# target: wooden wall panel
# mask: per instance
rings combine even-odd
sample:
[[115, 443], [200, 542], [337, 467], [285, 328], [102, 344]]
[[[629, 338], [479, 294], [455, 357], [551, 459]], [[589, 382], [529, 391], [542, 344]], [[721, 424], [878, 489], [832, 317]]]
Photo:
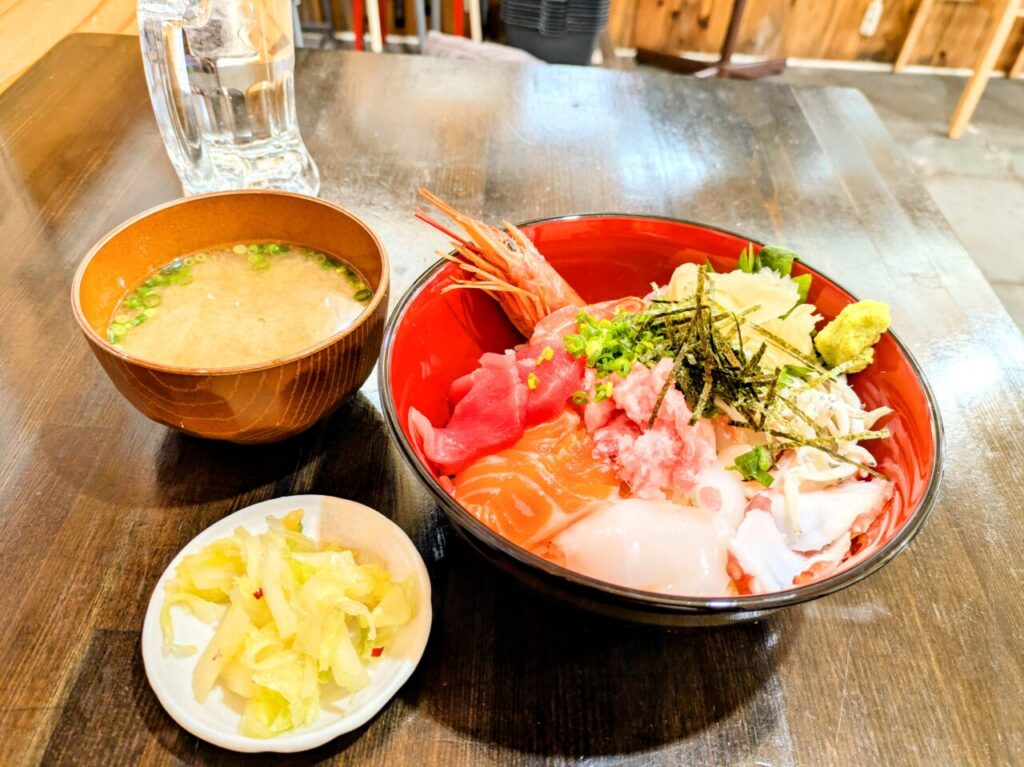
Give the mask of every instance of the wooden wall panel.
[[0, 0], [0, 91], [4, 90], [18, 75], [30, 66], [66, 35], [77, 32], [137, 33], [135, 10], [135, 0]]
[[[858, 30], [870, 0], [749, 0], [737, 50], [751, 54], [822, 59], [894, 62], [917, 6], [917, 0], [886, 0], [884, 13], [874, 36], [862, 38]], [[610, 31], [617, 47], [643, 47], [666, 52], [700, 51], [717, 52], [724, 37], [733, 0], [611, 0]], [[954, 67], [972, 67], [993, 15], [993, 2], [954, 1], [937, 3], [925, 28], [912, 63]], [[1017, 24], [1000, 59], [1000, 69], [1007, 69], [1024, 43], [1024, 19]]]

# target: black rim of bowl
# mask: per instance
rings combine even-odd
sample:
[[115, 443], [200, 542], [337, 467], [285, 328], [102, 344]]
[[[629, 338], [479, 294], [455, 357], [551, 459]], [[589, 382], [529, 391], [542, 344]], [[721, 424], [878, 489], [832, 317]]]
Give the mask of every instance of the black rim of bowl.
[[[839, 591], [861, 581], [885, 565], [906, 548], [925, 523], [937, 497], [943, 466], [944, 434], [936, 400], [922, 369], [907, 347], [892, 330], [888, 332], [907, 359], [924, 392], [929, 412], [934, 449], [930, 480], [924, 496], [895, 536], [863, 561], [824, 580], [782, 591], [743, 596], [700, 597], [678, 596], [638, 590], [616, 585], [574, 572], [526, 551], [490, 529], [459, 504], [445, 491], [417, 457], [400, 425], [391, 392], [390, 377], [394, 337], [409, 305], [423, 289], [449, 262], [441, 258], [425, 270], [403, 294], [386, 324], [378, 373], [378, 383], [386, 422], [407, 464], [434, 496], [434, 500], [476, 538], [522, 565], [535, 569], [568, 587], [591, 592], [594, 597], [603, 597], [631, 603], [634, 607], [678, 613], [728, 613], [769, 611], [810, 601]], [[535, 219], [519, 224], [520, 228], [537, 225], [588, 219], [617, 219], [661, 221], [689, 225], [739, 238], [763, 246], [760, 241], [726, 229], [675, 217], [618, 213], [593, 213]], [[803, 265], [831, 282], [856, 301], [854, 294], [801, 259]]]

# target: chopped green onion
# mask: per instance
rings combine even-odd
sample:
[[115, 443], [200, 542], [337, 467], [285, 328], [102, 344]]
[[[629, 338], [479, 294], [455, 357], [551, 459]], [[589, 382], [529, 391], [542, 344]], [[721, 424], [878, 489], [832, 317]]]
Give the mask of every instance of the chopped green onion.
[[767, 488], [773, 484], [774, 479], [768, 472], [774, 462], [770, 453], [764, 445], [759, 445], [736, 457], [734, 465], [727, 467], [727, 470], [734, 470], [739, 472], [745, 481], [755, 480]]
[[358, 291], [354, 295], [354, 299], [361, 302], [365, 302], [369, 300], [372, 296], [372, 291], [368, 288], [364, 288]]
[[147, 320], [147, 315], [143, 313], [138, 315], [129, 323], [133, 326], [137, 326], [141, 324]]
[[613, 393], [613, 382], [607, 381], [598, 384], [595, 389], [595, 393], [594, 402], [600, 402], [611, 397]]
[[182, 285], [186, 285], [190, 284], [194, 282], [194, 278], [190, 271], [184, 268], [178, 275], [177, 284]]
[[196, 263], [201, 263], [206, 261], [208, 257], [208, 254], [204, 252], [200, 252], [195, 254], [194, 259]]
[[115, 316], [114, 321], [121, 324], [127, 324], [131, 319], [130, 315], [125, 314], [119, 314]]
[[232, 249], [235, 254], [240, 255], [246, 254], [248, 249], [244, 244], [237, 244]]
[[575, 358], [582, 356], [585, 350], [586, 342], [581, 334], [567, 335], [562, 339], [567, 352]]
[[259, 271], [264, 271], [268, 269], [270, 265], [269, 261], [264, 258], [254, 263], [253, 266], [254, 270]]
[[277, 254], [283, 252], [281, 246], [275, 243], [273, 243], [268, 246], [269, 253], [273, 254]]
[[111, 332], [117, 335], [123, 335], [127, 328], [124, 324], [116, 322], [111, 324], [110, 329]]
[[545, 361], [549, 361], [553, 359], [554, 353], [554, 349], [550, 346], [546, 346], [541, 352], [536, 361], [536, 364], [540, 364]]
[[245, 250], [250, 254], [256, 254], [260, 253], [260, 249], [258, 245], [254, 244], [250, 244]]
[[591, 400], [587, 392], [582, 390], [578, 390], [572, 394], [572, 400], [574, 404], [579, 405], [583, 405], [587, 404]]
[[195, 261], [193, 257], [186, 257], [181, 260], [181, 266], [187, 267], [193, 265]]
[[162, 301], [161, 297], [154, 293], [148, 293], [143, 299], [143, 305], [147, 308], [153, 308], [160, 305]]

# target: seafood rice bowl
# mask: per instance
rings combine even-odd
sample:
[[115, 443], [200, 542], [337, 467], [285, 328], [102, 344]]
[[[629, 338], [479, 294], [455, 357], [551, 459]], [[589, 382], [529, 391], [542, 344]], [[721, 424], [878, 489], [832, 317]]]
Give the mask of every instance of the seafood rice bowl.
[[[930, 395], [913, 361], [889, 331], [890, 308], [878, 301], [858, 301], [801, 263], [793, 252], [686, 223], [633, 217], [581, 217], [501, 229], [472, 220], [425, 191], [423, 196], [455, 224], [449, 230], [421, 212], [417, 215], [450, 235], [455, 249], [402, 300], [387, 329], [381, 374], [386, 414], [405, 456], [459, 529], [494, 562], [543, 589], [594, 609], [658, 623], [740, 621], [835, 590], [866, 576], [903, 548], [924, 520], [937, 483], [940, 428]], [[413, 321], [447, 343], [431, 347], [404, 330]]]

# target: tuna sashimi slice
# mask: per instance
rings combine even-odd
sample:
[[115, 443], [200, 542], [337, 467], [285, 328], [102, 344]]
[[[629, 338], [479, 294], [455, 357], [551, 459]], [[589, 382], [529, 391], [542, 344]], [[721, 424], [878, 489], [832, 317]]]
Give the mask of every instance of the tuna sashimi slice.
[[[522, 381], [528, 384], [525, 424], [529, 427], [555, 418], [565, 407], [568, 399], [582, 386], [585, 366], [584, 358], [575, 359], [567, 353], [560, 339], [551, 343], [531, 344], [518, 347], [517, 358]], [[529, 387], [531, 374], [533, 389]]]
[[617, 495], [619, 484], [613, 472], [592, 457], [594, 443], [580, 424], [580, 417], [570, 409], [565, 409], [557, 418], [526, 430], [521, 439], [513, 447], [477, 460], [454, 478], [455, 498], [469, 511], [493, 530], [517, 545], [538, 550], [559, 532], [587, 513], [599, 503]]
[[472, 373], [471, 386], [458, 401], [446, 426], [440, 428], [433, 426], [425, 416], [412, 407], [409, 412], [409, 427], [414, 444], [428, 460], [448, 474], [455, 473], [473, 460], [514, 444], [523, 434], [528, 389], [521, 379], [514, 352], [510, 351], [503, 354], [486, 354], [481, 357], [481, 367]]

